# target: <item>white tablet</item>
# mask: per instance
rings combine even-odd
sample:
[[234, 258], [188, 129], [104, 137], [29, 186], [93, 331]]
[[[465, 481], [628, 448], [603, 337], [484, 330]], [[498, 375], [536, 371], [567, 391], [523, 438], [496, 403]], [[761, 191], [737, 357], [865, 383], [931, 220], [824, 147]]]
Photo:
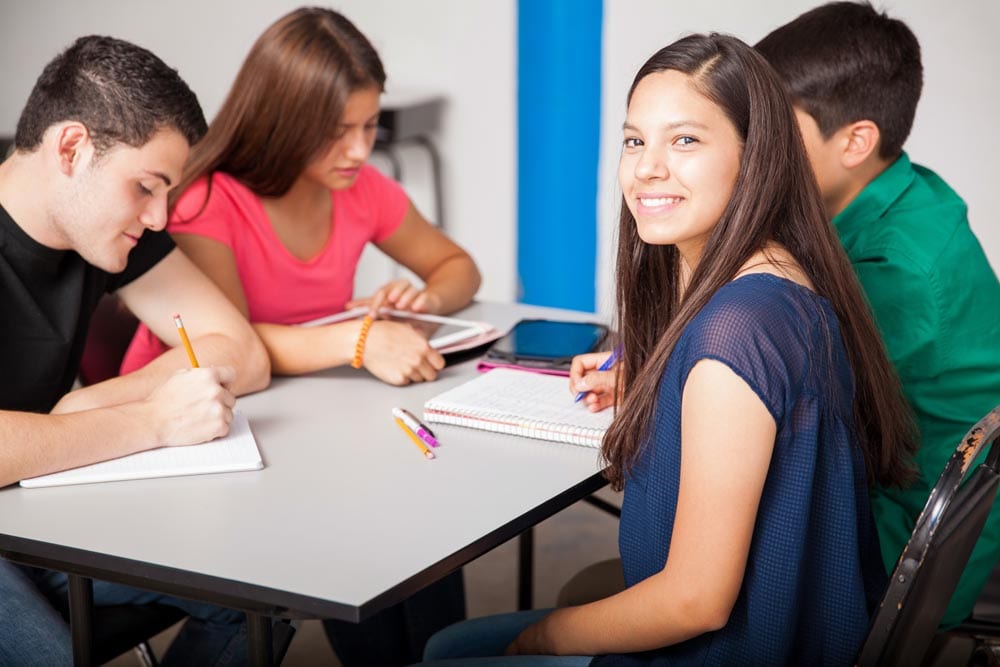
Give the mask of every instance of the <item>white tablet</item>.
[[[480, 336], [492, 331], [492, 327], [485, 323], [427, 314], [383, 308], [380, 312], [380, 319], [405, 322], [427, 337], [431, 346], [436, 349], [441, 349], [474, 337]], [[303, 323], [299, 326], [315, 326], [362, 318], [368, 311], [367, 307], [364, 306]]]

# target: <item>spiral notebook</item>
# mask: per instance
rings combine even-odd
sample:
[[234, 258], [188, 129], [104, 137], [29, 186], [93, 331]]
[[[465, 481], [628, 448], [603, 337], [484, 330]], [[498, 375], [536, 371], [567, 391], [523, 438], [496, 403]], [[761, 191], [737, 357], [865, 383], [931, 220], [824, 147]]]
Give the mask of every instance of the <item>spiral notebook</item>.
[[609, 409], [596, 413], [590, 412], [583, 403], [574, 403], [574, 395], [569, 391], [568, 378], [502, 368], [496, 368], [427, 401], [424, 406], [425, 421], [457, 425], [551, 441], [598, 447], [613, 418], [613, 411]]
[[20, 481], [22, 487], [33, 488], [137, 479], [254, 470], [263, 469], [263, 463], [247, 418], [242, 412], [236, 411], [227, 436], [201, 444], [187, 446], [165, 447], [149, 450], [106, 461]]

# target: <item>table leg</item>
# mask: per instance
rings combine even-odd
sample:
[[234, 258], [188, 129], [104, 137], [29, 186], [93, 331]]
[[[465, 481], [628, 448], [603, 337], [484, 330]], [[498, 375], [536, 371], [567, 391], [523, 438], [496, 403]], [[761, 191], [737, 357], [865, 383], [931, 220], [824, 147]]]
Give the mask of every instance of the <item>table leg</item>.
[[533, 598], [533, 527], [523, 532], [518, 538], [519, 548], [518, 591], [518, 610], [527, 610], [532, 608]]
[[93, 584], [92, 579], [78, 575], [68, 574], [68, 593], [74, 667], [90, 667], [94, 660], [92, 651], [93, 637], [92, 617], [93, 599]]
[[273, 666], [272, 641], [272, 622], [269, 616], [255, 613], [247, 612], [248, 642], [248, 650], [249, 664], [254, 667], [269, 667]]

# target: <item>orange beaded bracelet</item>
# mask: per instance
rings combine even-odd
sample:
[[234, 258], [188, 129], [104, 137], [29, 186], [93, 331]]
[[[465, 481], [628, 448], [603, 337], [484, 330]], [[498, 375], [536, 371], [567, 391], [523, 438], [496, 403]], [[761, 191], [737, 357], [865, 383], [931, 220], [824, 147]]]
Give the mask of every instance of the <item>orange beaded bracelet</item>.
[[353, 368], [358, 369], [362, 367], [363, 363], [363, 354], [369, 329], [373, 323], [373, 319], [370, 315], [366, 315], [363, 319], [355, 347], [354, 355], [351, 364]]

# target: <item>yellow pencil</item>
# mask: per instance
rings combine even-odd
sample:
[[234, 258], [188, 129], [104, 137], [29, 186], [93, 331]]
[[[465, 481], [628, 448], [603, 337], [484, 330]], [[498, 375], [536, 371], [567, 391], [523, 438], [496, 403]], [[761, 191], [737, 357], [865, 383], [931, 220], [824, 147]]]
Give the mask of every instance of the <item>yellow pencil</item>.
[[404, 422], [399, 419], [394, 417], [394, 420], [397, 424], [409, 437], [413, 442], [422, 452], [425, 458], [430, 459], [434, 459], [435, 455], [423, 442], [423, 441], [406, 426]]
[[192, 368], [200, 368], [189, 338], [183, 325], [180, 315], [176, 313], [173, 316], [175, 324], [178, 330], [181, 340], [189, 358]]

